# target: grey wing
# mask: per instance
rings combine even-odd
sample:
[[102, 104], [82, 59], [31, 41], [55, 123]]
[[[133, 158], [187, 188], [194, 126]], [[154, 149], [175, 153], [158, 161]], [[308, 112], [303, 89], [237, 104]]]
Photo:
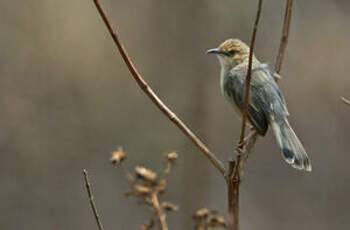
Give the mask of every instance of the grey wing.
[[[252, 72], [252, 78], [250, 92], [250, 97], [248, 111], [248, 119], [260, 135], [265, 135], [268, 129], [269, 120], [277, 120], [284, 119], [288, 114], [288, 113], [284, 99], [276, 83], [268, 70], [264, 69], [254, 69]], [[244, 102], [246, 72], [232, 70], [226, 80], [224, 90], [228, 97], [232, 99], [239, 108], [243, 110]]]
[[[244, 73], [242, 73], [231, 71], [226, 79], [224, 83], [224, 91], [227, 97], [235, 103], [240, 110], [242, 110], [244, 106], [245, 84], [245, 80], [244, 82], [245, 77]], [[259, 134], [260, 135], [264, 136], [268, 129], [268, 121], [263, 109], [260, 108], [261, 105], [260, 100], [256, 93], [256, 88], [252, 86], [250, 94], [250, 103], [248, 109], [248, 118], [250, 122], [254, 127]]]
[[253, 103], [258, 105], [258, 108], [262, 110], [268, 120], [279, 120], [284, 118], [289, 115], [284, 98], [274, 78], [271, 74], [273, 73], [268, 66], [261, 70], [253, 71], [252, 76], [254, 79], [251, 84], [251, 90], [255, 93], [250, 95], [252, 95], [251, 99]]

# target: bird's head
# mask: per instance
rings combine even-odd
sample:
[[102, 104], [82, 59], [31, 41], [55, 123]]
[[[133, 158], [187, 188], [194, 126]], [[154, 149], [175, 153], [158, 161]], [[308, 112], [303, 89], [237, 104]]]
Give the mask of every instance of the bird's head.
[[248, 60], [249, 58], [249, 54], [250, 50], [248, 46], [245, 43], [238, 39], [229, 39], [220, 44], [218, 48], [210, 49], [207, 52], [207, 54], [216, 54], [219, 60], [222, 67], [225, 68], [230, 69], [239, 64]]

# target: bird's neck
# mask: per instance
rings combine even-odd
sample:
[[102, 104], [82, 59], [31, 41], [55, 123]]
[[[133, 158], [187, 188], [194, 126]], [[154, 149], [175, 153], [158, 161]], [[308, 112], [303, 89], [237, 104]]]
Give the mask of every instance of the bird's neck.
[[228, 75], [228, 72], [234, 67], [230, 68], [229, 66], [223, 66], [222, 64], [220, 74], [220, 85], [221, 93], [225, 94], [224, 93], [224, 87], [225, 79]]
[[[236, 65], [239, 65], [243, 63], [249, 63], [249, 53], [245, 53], [247, 54], [243, 54], [239, 56], [238, 55], [234, 57], [234, 58]], [[256, 58], [254, 54], [252, 57], [252, 62], [253, 66], [255, 66], [259, 64], [260, 63], [257, 58]]]

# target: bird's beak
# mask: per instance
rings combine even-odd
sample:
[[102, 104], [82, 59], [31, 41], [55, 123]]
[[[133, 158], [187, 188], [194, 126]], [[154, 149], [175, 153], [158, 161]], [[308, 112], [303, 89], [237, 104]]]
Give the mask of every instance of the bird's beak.
[[220, 54], [227, 55], [227, 52], [223, 51], [218, 48], [215, 48], [207, 50], [207, 54]]

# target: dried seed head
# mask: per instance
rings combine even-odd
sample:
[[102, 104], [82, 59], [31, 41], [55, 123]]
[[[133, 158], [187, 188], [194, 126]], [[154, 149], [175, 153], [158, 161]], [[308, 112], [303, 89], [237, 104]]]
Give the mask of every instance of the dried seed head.
[[220, 216], [214, 216], [210, 218], [209, 222], [210, 226], [215, 227], [226, 227], [226, 222], [224, 218]]
[[116, 151], [112, 152], [112, 156], [111, 156], [110, 161], [113, 165], [117, 165], [116, 166], [120, 164], [126, 159], [126, 155], [122, 148], [123, 147], [119, 147]]
[[136, 194], [141, 195], [146, 195], [150, 194], [152, 190], [151, 189], [151, 188], [144, 186], [135, 184], [134, 187], [134, 191], [135, 189]]
[[197, 210], [195, 214], [193, 216], [194, 219], [198, 219], [207, 218], [210, 213], [210, 210], [206, 208], [202, 208], [202, 209]]
[[140, 166], [136, 166], [135, 169], [136, 175], [140, 178], [148, 182], [152, 182], [152, 183], [156, 182], [156, 177], [157, 177], [156, 173], [150, 170], [145, 168], [145, 167]]
[[178, 211], [179, 208], [178, 205], [173, 204], [173, 203], [168, 202], [164, 201], [166, 202], [162, 202], [162, 204], [161, 204], [163, 208], [167, 211]]
[[170, 152], [166, 154], [166, 157], [167, 161], [171, 163], [175, 163], [175, 162], [178, 158], [178, 154], [175, 152]]

